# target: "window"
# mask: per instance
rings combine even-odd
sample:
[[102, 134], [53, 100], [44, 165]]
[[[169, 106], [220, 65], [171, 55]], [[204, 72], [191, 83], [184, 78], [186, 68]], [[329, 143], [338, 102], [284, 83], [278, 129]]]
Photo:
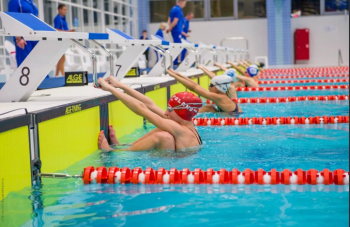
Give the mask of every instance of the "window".
[[203, 0], [201, 1], [187, 1], [187, 5], [186, 6], [183, 10], [184, 16], [191, 12], [194, 13], [194, 18], [197, 19], [204, 19], [205, 17], [205, 4]]
[[338, 12], [346, 10], [349, 10], [349, 0], [325, 0], [325, 12]]
[[238, 5], [238, 17], [239, 19], [250, 18], [266, 18], [266, 0], [239, 0]]
[[212, 0], [210, 1], [211, 11], [211, 18], [219, 18], [230, 17], [234, 17], [234, 0]]
[[320, 0], [292, 0], [292, 13], [294, 13], [298, 11], [301, 11], [301, 15], [304, 16], [316, 15], [320, 15]]
[[151, 21], [152, 23], [163, 22], [167, 22], [169, 17], [169, 13], [173, 6], [174, 7], [176, 4], [176, 0], [163, 0], [161, 1], [150, 1], [150, 13]]

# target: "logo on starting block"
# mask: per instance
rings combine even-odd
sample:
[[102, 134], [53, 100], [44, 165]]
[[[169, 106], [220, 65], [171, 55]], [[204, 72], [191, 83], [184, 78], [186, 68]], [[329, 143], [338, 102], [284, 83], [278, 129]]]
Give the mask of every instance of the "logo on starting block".
[[65, 82], [66, 82], [65, 86], [81, 86], [88, 85], [88, 72], [66, 72], [65, 75]]
[[81, 104], [78, 105], [70, 106], [66, 108], [65, 116], [66, 115], [67, 115], [78, 112], [82, 110]]
[[133, 67], [135, 68], [131, 68], [128, 73], [127, 73], [125, 77], [140, 77], [140, 71], [138, 67]]

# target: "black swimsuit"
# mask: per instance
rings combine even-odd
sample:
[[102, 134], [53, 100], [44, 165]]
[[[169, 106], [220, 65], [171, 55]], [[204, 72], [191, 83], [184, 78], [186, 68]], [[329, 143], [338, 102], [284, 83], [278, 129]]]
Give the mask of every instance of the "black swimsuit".
[[231, 115], [235, 115], [240, 114], [239, 109], [239, 107], [237, 103], [233, 100], [232, 100], [236, 105], [236, 107], [234, 111], [229, 112], [223, 111], [220, 107], [216, 106], [217, 107], [217, 111], [220, 113], [229, 113]]

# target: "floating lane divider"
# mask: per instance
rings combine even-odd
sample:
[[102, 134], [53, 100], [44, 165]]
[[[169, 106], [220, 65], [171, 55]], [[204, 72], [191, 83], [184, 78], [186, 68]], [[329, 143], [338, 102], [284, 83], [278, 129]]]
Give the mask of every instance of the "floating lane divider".
[[131, 169], [126, 167], [125, 168], [111, 167], [109, 169], [102, 167], [95, 168], [91, 166], [84, 169], [83, 176], [83, 180], [84, 184], [136, 184], [143, 184], [147, 185], [160, 184], [206, 184], [210, 185], [214, 184], [251, 185], [349, 185], [349, 172], [340, 169], [333, 172], [327, 169], [320, 171], [314, 169], [306, 171], [301, 169], [293, 172], [287, 169], [281, 172], [274, 169], [269, 172], [262, 169], [255, 171], [247, 169], [241, 173], [237, 168], [230, 171], [223, 169], [216, 171], [213, 168], [206, 171], [199, 169], [192, 171], [186, 168], [182, 170], [178, 170], [175, 168], [168, 170], [161, 168], [157, 170], [150, 168], [143, 170], [140, 168]]
[[349, 78], [349, 74], [345, 74], [341, 75], [314, 75], [296, 76], [260, 76], [260, 79], [293, 79], [310, 78], [323, 78], [327, 77], [332, 78]]
[[[247, 98], [231, 99], [237, 103], [243, 104], [247, 103], [254, 104], [266, 104], [273, 103], [273, 104], [277, 103], [281, 103], [309, 101], [349, 101], [349, 95], [337, 95], [339, 96], [333, 95], [329, 95], [331, 96], [311, 96], [305, 97], [307, 96], [295, 97], [286, 97], [258, 98]], [[215, 104], [212, 100], [207, 100], [206, 104]]]
[[336, 80], [295, 80], [285, 81], [287, 80], [281, 81], [259, 81], [259, 84], [292, 84], [301, 83], [299, 84], [308, 83], [349, 83], [349, 79], [338, 79]]
[[306, 90], [323, 90], [342, 89], [349, 89], [349, 85], [328, 85], [324, 86], [294, 86], [276, 87], [268, 87], [250, 88], [249, 87], [243, 88], [237, 88], [237, 91], [243, 91], [247, 92], [252, 91], [287, 91]]
[[309, 125], [342, 124], [349, 124], [349, 116], [329, 116], [331, 117], [325, 116], [321, 117], [320, 115], [315, 117], [269, 117], [237, 118], [193, 118], [193, 122], [195, 126], [234, 126], [257, 125], [266, 125], [264, 126], [273, 125]]

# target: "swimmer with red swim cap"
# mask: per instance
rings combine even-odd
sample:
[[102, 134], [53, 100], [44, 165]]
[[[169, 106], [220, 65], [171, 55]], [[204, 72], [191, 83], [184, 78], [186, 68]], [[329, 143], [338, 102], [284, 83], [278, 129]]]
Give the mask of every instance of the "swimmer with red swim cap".
[[167, 70], [168, 74], [174, 78], [183, 85], [190, 90], [203, 97], [214, 102], [216, 105], [207, 105], [202, 107], [199, 111], [201, 113], [209, 112], [218, 113], [216, 112], [222, 113], [226, 113], [230, 115], [236, 115], [242, 113], [242, 109], [240, 108], [238, 104], [231, 99], [228, 94], [231, 87], [232, 78], [229, 76], [223, 75], [225, 76], [218, 76], [213, 78], [209, 87], [209, 91], [203, 88], [196, 83], [190, 79], [184, 76], [173, 70]]
[[[125, 105], [136, 114], [143, 117], [157, 127], [156, 129], [147, 134], [137, 141], [132, 144], [132, 146], [125, 150], [132, 151], [163, 150], [183, 150], [189, 148], [193, 148], [199, 151], [202, 141], [198, 133], [193, 124], [192, 120], [198, 113], [203, 104], [201, 99], [189, 92], [178, 93], [170, 99], [167, 110], [165, 112], [160, 108], [149, 98], [112, 77], [110, 77], [105, 80], [101, 78], [97, 81], [103, 90], [110, 92], [114, 95]], [[109, 145], [103, 131], [99, 134], [99, 149], [110, 151], [114, 151]], [[115, 135], [115, 131], [111, 125], [110, 128], [110, 139], [113, 145], [120, 145]], [[123, 92], [115, 88], [118, 88], [125, 90]]]

